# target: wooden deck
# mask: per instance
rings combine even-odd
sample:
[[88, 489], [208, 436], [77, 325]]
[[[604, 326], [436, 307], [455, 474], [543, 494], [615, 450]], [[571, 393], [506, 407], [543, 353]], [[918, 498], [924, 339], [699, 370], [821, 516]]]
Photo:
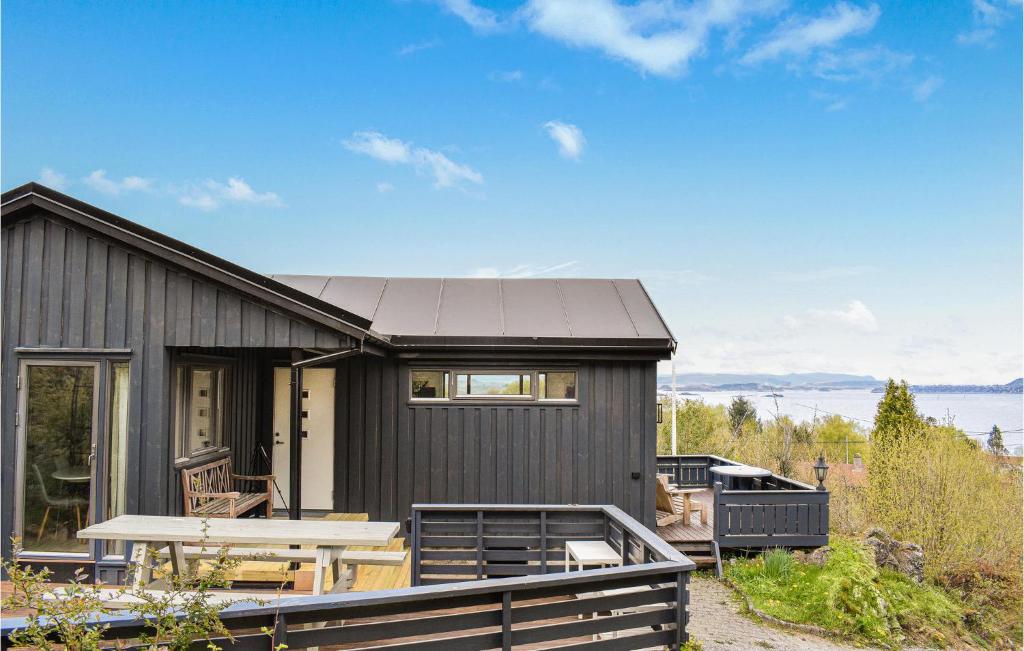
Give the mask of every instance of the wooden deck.
[[[714, 494], [712, 489], [705, 489], [698, 493], [691, 494], [691, 499], [703, 503], [708, 515], [708, 524], [701, 524], [699, 513], [691, 513], [691, 522], [687, 525], [681, 521], [664, 527], [658, 527], [656, 531], [659, 537], [671, 544], [680, 543], [707, 543], [713, 540], [714, 515], [713, 510]], [[674, 499], [681, 512], [683, 498], [679, 496]]]

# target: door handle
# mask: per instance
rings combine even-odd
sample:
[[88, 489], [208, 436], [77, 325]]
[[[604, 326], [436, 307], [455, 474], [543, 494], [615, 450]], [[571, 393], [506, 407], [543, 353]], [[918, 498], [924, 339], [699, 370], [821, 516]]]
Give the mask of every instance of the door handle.
[[95, 461], [96, 457], [96, 444], [91, 444], [91, 451], [87, 458], [87, 466], [92, 467]]

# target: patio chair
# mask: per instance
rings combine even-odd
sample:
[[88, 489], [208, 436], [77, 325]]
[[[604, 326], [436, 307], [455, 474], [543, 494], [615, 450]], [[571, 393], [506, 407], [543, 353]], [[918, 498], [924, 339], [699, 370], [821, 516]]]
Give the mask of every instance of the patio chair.
[[64, 497], [60, 497], [50, 496], [44, 476], [37, 463], [32, 463], [33, 470], [39, 484], [43, 499], [46, 506], [37, 536], [37, 542], [42, 538], [51, 509], [55, 509], [74, 508], [76, 515], [77, 526], [79, 530], [82, 529], [81, 507], [88, 507], [88, 499], [73, 495]]
[[[701, 502], [689, 499], [691, 494], [698, 493], [703, 489], [674, 489], [669, 486], [667, 476], [659, 475], [656, 484], [656, 494], [657, 526], [667, 526], [676, 522], [682, 521], [685, 526], [690, 526], [690, 514], [696, 510], [700, 515], [701, 524], [707, 524], [708, 519], [706, 506]], [[675, 496], [682, 496], [682, 505], [677, 504]]]

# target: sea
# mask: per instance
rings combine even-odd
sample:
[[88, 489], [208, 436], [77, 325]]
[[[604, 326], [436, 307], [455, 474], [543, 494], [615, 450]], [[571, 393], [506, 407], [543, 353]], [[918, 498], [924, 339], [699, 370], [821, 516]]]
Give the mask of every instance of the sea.
[[[793, 390], [776, 389], [777, 397], [773, 397], [770, 391], [715, 391], [679, 392], [680, 399], [699, 399], [710, 405], [728, 405], [735, 396], [744, 396], [755, 404], [759, 419], [776, 415], [787, 415], [796, 421], [810, 421], [816, 416], [836, 414], [870, 428], [879, 402], [883, 395], [866, 390]], [[942, 394], [920, 393], [915, 395], [915, 401], [919, 412], [943, 422], [950, 422], [974, 438], [984, 441], [993, 425], [998, 425], [1003, 432], [1004, 444], [1013, 454], [1024, 454], [1024, 397], [1020, 394]]]

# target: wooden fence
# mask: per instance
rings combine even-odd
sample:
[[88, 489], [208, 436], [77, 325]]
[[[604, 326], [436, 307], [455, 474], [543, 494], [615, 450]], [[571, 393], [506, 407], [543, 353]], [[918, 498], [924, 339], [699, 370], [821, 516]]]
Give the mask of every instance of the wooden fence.
[[670, 475], [677, 485], [688, 487], [705, 487], [714, 489], [714, 539], [721, 548], [812, 547], [828, 545], [829, 517], [829, 492], [817, 490], [808, 484], [777, 475], [755, 480], [756, 488], [752, 490], [727, 490], [708, 469], [713, 465], [741, 465], [737, 462], [712, 455], [672, 455], [657, 457], [658, 472]]
[[[269, 606], [234, 604], [221, 613], [221, 619], [234, 634], [234, 641], [216, 640], [220, 646], [234, 650], [270, 650], [286, 644], [288, 649], [333, 645], [360, 650], [387, 645], [389, 649], [509, 649], [526, 644], [558, 648], [571, 644], [578, 648], [625, 649], [666, 645], [676, 647], [687, 640], [688, 575], [696, 565], [618, 508], [610, 506], [413, 505], [413, 588], [386, 591], [298, 597]], [[564, 541], [570, 539], [605, 540], [623, 555], [624, 566], [564, 572]], [[99, 622], [109, 625], [104, 638], [121, 641], [123, 648], [146, 648], [131, 642], [144, 630], [140, 622], [125, 617], [105, 616]], [[0, 642], [8, 648], [8, 634], [19, 620], [7, 618], [2, 624]], [[194, 649], [205, 649], [206, 641], [195, 641]]]

